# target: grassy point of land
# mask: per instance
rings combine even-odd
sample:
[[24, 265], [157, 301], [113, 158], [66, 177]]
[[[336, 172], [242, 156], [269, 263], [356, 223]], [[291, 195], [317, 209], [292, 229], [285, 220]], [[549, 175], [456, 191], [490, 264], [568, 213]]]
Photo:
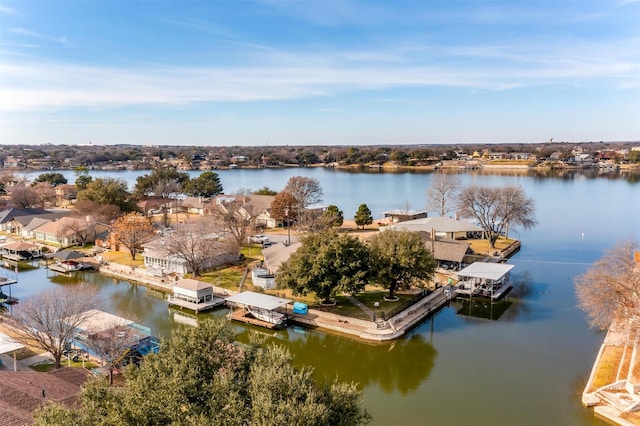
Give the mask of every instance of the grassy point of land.
[[134, 260], [131, 259], [131, 255], [127, 252], [115, 251], [110, 251], [100, 254], [106, 261], [115, 263], [120, 264], [124, 266], [135, 267], [144, 267], [144, 262], [143, 258], [140, 254], [136, 255], [136, 259]]
[[470, 244], [473, 251], [478, 254], [485, 254], [490, 253], [497, 250], [498, 251], [503, 250], [511, 244], [517, 240], [514, 239], [499, 237], [495, 243], [495, 247], [491, 248], [489, 240], [467, 240]]

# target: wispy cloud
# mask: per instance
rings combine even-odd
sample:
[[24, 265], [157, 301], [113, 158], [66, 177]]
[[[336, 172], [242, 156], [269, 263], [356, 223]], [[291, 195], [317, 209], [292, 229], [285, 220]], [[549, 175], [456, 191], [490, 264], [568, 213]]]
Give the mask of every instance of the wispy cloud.
[[454, 87], [481, 90], [506, 90], [518, 87], [551, 84], [570, 84], [604, 76], [624, 82], [627, 87], [633, 87], [631, 76], [637, 75], [638, 67], [631, 64], [566, 61], [560, 66], [516, 70], [479, 67], [464, 69], [433, 66], [404, 66], [388, 65], [375, 68], [359, 67], [313, 66], [221, 69], [211, 68], [178, 68], [172, 67], [148, 69], [102, 68], [49, 63], [28, 63], [17, 65], [1, 65], [0, 70], [4, 77], [0, 91], [0, 111], [22, 111], [54, 108], [141, 105], [184, 105], [202, 102], [247, 102], [324, 97], [350, 92], [399, 88]]
[[14, 9], [6, 6], [0, 5], [0, 14], [12, 15], [16, 15], [17, 13], [18, 12]]
[[67, 43], [66, 37], [54, 37], [40, 34], [40, 33], [23, 28], [9, 28], [9, 32], [16, 34], [23, 35], [32, 38], [40, 40], [51, 41], [63, 44]]

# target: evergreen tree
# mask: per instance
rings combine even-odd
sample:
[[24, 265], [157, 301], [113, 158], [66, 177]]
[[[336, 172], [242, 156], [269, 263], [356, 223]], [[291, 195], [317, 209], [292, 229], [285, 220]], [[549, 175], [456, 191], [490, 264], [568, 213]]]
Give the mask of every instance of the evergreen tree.
[[333, 205], [329, 205], [326, 210], [323, 214], [323, 218], [327, 225], [334, 227], [341, 227], [344, 221], [343, 212], [337, 206]]
[[225, 320], [201, 321], [198, 327], [176, 329], [169, 341], [164, 341], [158, 354], [145, 356], [140, 368], [130, 367], [125, 374], [125, 386], [109, 386], [108, 381], [100, 378], [91, 380], [85, 385], [79, 399], [79, 406], [73, 407], [55, 403], [43, 405], [34, 415], [34, 425], [69, 424], [81, 426], [106, 425], [121, 426], [208, 425], [353, 425], [368, 423], [370, 415], [360, 407], [360, 394], [355, 384], [335, 382], [326, 386], [316, 382], [310, 369], [294, 368], [289, 350], [272, 344], [262, 349], [255, 345], [241, 346], [235, 344], [235, 333]]
[[370, 210], [364, 203], [359, 206], [354, 218], [356, 225], [361, 226], [363, 230], [365, 226], [373, 223], [373, 219], [372, 214]]
[[200, 174], [199, 176], [188, 181], [185, 186], [185, 192], [189, 195], [196, 197], [203, 197], [208, 198], [213, 197], [223, 192], [223, 187], [221, 184], [220, 179], [217, 173], [211, 171], [207, 171]]

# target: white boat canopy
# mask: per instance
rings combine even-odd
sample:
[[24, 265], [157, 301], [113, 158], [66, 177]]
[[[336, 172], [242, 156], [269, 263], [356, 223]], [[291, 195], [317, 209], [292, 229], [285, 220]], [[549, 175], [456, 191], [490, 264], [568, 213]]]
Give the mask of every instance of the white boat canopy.
[[0, 332], [0, 354], [4, 354], [12, 352], [21, 349], [25, 347], [24, 345], [14, 340], [10, 337], [5, 334]]
[[467, 277], [484, 279], [498, 281], [510, 271], [515, 266], [507, 264], [497, 263], [475, 262], [461, 270], [456, 274], [460, 277]]
[[291, 302], [291, 300], [269, 295], [249, 291], [245, 291], [236, 295], [226, 298], [226, 301], [242, 305], [265, 309], [271, 311], [282, 306], [284, 306]]

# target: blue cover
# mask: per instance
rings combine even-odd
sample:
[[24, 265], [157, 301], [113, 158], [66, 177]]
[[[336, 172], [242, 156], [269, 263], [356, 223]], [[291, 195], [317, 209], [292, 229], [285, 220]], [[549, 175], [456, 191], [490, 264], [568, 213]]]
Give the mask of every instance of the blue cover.
[[306, 315], [308, 312], [308, 307], [306, 304], [299, 302], [294, 302], [293, 309], [293, 313], [298, 314]]

